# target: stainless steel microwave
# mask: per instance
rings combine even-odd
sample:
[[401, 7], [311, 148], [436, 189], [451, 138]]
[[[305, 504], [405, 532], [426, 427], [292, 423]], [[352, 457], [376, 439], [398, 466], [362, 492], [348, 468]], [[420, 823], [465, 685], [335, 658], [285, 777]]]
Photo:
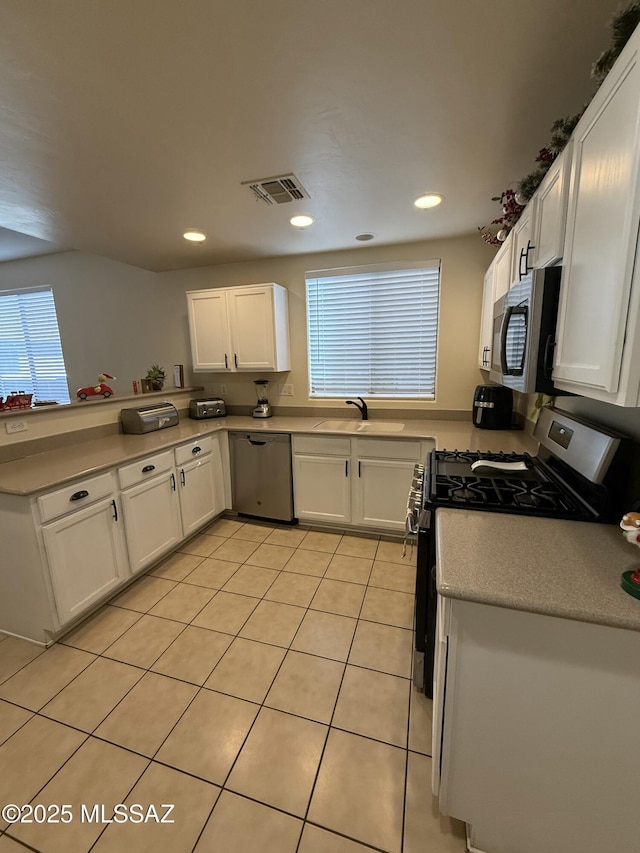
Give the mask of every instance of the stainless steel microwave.
[[509, 291], [494, 304], [493, 319], [493, 333], [490, 375], [491, 380], [521, 393], [538, 392], [553, 396], [564, 393], [555, 388], [552, 379], [553, 360], [561, 273], [560, 266], [534, 270], [511, 287]]

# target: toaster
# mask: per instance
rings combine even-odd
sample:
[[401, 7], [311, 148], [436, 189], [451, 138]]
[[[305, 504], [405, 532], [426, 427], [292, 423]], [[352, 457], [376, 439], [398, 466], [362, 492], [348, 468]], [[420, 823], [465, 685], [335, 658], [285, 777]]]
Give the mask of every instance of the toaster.
[[189, 417], [193, 419], [201, 419], [222, 417], [226, 417], [226, 409], [224, 401], [218, 398], [204, 398], [200, 399], [194, 399], [190, 401], [189, 410]]
[[130, 408], [121, 409], [121, 417], [122, 429], [124, 433], [143, 434], [153, 431], [177, 425], [179, 420], [179, 415], [173, 404], [166, 402], [156, 404], [146, 405]]

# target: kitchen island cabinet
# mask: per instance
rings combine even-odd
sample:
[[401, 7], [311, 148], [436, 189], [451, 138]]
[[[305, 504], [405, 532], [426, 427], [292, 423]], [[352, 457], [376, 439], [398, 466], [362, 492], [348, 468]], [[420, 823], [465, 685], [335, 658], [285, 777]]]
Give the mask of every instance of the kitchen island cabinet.
[[436, 511], [438, 604], [433, 729], [433, 787], [441, 812], [467, 822], [471, 848], [486, 853], [562, 853], [566, 851], [636, 853], [639, 821], [630, 801], [640, 763], [640, 745], [632, 732], [636, 710], [640, 705], [640, 613], [637, 601], [620, 589], [619, 578], [638, 559], [617, 528], [604, 525], [456, 510]]

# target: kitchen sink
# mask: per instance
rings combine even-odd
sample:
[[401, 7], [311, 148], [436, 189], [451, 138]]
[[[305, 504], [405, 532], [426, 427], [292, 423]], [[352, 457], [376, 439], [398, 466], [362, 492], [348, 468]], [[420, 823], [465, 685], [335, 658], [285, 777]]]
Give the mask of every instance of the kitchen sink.
[[399, 432], [404, 430], [405, 423], [376, 421], [372, 422], [370, 421], [364, 421], [357, 428], [357, 432]]
[[313, 429], [317, 429], [334, 431], [355, 432], [401, 432], [404, 428], [404, 424], [397, 422], [371, 421], [364, 421], [360, 422], [352, 420], [327, 420], [319, 423]]

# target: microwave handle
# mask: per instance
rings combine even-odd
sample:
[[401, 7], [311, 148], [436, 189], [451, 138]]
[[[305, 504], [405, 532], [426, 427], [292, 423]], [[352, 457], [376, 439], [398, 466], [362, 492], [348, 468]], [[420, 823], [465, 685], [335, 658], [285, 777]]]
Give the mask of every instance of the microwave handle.
[[546, 339], [543, 358], [543, 363], [542, 370], [544, 378], [549, 379], [552, 377], [553, 361], [553, 355], [555, 347], [555, 340], [553, 334], [549, 334]]
[[515, 369], [509, 369], [507, 363], [506, 351], [507, 331], [512, 314], [523, 314], [525, 318], [525, 336], [528, 335], [527, 321], [528, 313], [527, 305], [523, 306], [511, 306], [507, 307], [504, 315], [501, 332], [500, 355], [501, 366], [503, 375], [523, 375], [524, 371], [524, 363], [526, 356], [526, 336], [520, 367]]

